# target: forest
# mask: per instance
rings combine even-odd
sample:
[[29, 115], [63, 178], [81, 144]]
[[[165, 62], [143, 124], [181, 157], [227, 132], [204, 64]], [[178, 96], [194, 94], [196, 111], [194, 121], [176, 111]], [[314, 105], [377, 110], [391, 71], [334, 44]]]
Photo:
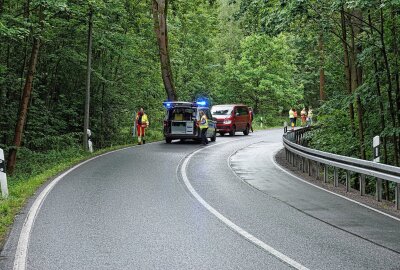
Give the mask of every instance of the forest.
[[[325, 151], [372, 160], [372, 137], [379, 135], [382, 141], [382, 162], [399, 167], [400, 127], [399, 20], [400, 4], [399, 0], [257, 0], [0, 0], [0, 148], [5, 149], [6, 158], [17, 160], [9, 169], [19, 179], [48, 169], [61, 161], [85, 156], [83, 141], [86, 92], [90, 89], [90, 115], [86, 124], [91, 130], [95, 150], [133, 143], [132, 130], [134, 113], [142, 106], [150, 117], [149, 137], [153, 140], [162, 138], [163, 101], [170, 99], [192, 101], [199, 97], [208, 97], [212, 104], [231, 103], [244, 103], [254, 108], [256, 124], [263, 121], [264, 126], [282, 126], [290, 108], [313, 108], [318, 128], [309, 135], [309, 146]], [[160, 39], [160, 28], [168, 31], [168, 39]]]

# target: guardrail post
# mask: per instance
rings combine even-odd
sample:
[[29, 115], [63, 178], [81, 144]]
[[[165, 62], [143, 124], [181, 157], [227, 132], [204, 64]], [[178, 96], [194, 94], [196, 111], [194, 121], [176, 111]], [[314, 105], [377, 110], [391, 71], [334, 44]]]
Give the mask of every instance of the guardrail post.
[[296, 163], [298, 171], [299, 170], [301, 170], [301, 159], [300, 155], [296, 155], [297, 157], [296, 162], [298, 163]]
[[338, 170], [335, 166], [334, 169], [334, 187], [338, 187]]
[[319, 180], [320, 174], [320, 164], [318, 161], [316, 164], [316, 180]]
[[298, 162], [299, 168], [298, 168], [301, 172], [302, 168], [302, 158], [299, 154], [298, 156]]
[[5, 162], [4, 153], [3, 149], [0, 148], [0, 183], [2, 195], [3, 198], [7, 198], [8, 196], [8, 187], [7, 182], [6, 169]]
[[327, 183], [328, 177], [328, 165], [326, 164], [324, 164], [324, 183]]
[[382, 179], [378, 178], [376, 180], [376, 200], [379, 202], [383, 201], [382, 200]]
[[302, 172], [305, 173], [306, 166], [305, 165], [306, 160], [303, 156], [302, 159]]
[[308, 175], [311, 176], [312, 175], [312, 171], [311, 162], [313, 161], [309, 160], [308, 161]]
[[363, 196], [365, 195], [365, 190], [366, 182], [365, 175], [361, 174], [360, 177], [360, 195]]
[[346, 173], [346, 192], [349, 192], [350, 188], [350, 183], [351, 173], [352, 172], [348, 171]]
[[396, 198], [395, 197], [396, 210], [400, 210], [400, 184], [398, 183], [396, 183], [395, 190], [395, 196]]
[[296, 167], [296, 160], [297, 156], [293, 153], [292, 154], [292, 166], [295, 167]]

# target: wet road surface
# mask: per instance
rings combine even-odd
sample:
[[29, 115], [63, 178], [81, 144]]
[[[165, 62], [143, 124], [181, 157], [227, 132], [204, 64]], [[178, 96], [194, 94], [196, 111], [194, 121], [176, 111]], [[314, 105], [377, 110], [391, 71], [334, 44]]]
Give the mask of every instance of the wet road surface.
[[[60, 180], [46, 197], [37, 215], [30, 235], [25, 269], [293, 269], [287, 261], [274, 254], [274, 250], [297, 263], [299, 268], [320, 269], [400, 269], [400, 222], [303, 183], [281, 171], [272, 162], [272, 154], [281, 148], [281, 129], [253, 133], [248, 136], [218, 137], [217, 142], [205, 147], [190, 142], [169, 144], [155, 143], [127, 149], [102, 156], [79, 167]], [[21, 229], [25, 216], [23, 212], [17, 219], [8, 241], [1, 254], [0, 269], [12, 269]], [[218, 217], [200, 202], [200, 198], [223, 218]], [[270, 247], [273, 251], [263, 248], [257, 241]], [[246, 233], [250, 234], [255, 238], [246, 238]], [[193, 191], [185, 182], [186, 177]], [[235, 225], [230, 227], [226, 220]], [[199, 198], [193, 195], [194, 190]]]

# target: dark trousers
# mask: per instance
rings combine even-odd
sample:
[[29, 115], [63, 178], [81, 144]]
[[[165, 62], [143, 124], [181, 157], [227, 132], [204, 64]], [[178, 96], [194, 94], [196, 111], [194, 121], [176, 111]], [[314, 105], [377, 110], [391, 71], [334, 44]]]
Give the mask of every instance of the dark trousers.
[[205, 128], [201, 129], [201, 139], [203, 144], [208, 144], [208, 141], [206, 135], [208, 128]]

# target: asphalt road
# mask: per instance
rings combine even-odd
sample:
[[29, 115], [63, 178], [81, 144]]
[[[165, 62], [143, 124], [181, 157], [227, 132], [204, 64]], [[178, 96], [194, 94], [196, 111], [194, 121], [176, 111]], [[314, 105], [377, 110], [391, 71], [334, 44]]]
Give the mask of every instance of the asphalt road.
[[[25, 269], [266, 269], [290, 269], [294, 267], [314, 269], [400, 269], [400, 222], [304, 183], [290, 176], [278, 168], [272, 161], [273, 153], [281, 147], [281, 129], [253, 133], [248, 136], [218, 137], [216, 142], [204, 147], [192, 142], [167, 144], [155, 143], [111, 153], [84, 164], [62, 178], [45, 198], [35, 219], [29, 238]], [[0, 269], [12, 269], [22, 226], [27, 213], [35, 198], [19, 217], [1, 254]]]

